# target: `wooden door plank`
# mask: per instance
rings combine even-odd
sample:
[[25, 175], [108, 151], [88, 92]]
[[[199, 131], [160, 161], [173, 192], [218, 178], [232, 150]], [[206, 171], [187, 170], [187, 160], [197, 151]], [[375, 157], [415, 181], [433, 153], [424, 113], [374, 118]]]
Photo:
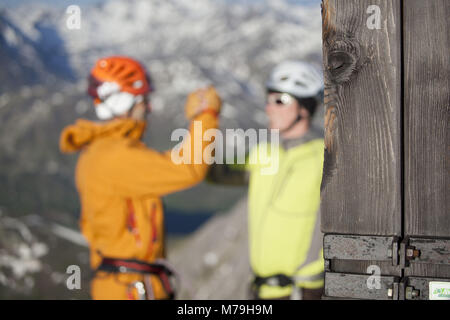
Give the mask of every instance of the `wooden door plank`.
[[448, 129], [450, 109], [450, 0], [409, 0], [404, 2], [404, 96], [405, 172], [405, 234], [410, 236], [449, 237], [450, 233], [449, 178], [450, 165], [449, 154], [450, 133]]
[[[367, 0], [323, 0], [323, 51], [325, 86], [325, 152], [324, 171], [321, 189], [322, 232], [329, 233], [380, 235], [401, 235], [401, 60], [401, 1]], [[380, 9], [381, 26], [380, 30], [367, 28], [367, 19], [371, 16], [366, 12], [370, 5], [377, 5]]]

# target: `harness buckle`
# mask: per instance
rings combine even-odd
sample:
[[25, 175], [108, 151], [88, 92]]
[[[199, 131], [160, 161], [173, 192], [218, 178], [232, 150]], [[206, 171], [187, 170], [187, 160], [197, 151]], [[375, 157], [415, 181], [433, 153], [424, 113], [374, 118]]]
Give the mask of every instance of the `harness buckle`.
[[145, 287], [143, 282], [139, 281], [136, 281], [128, 285], [127, 289], [129, 297], [132, 297], [132, 289], [136, 289], [138, 296], [138, 300], [147, 300]]

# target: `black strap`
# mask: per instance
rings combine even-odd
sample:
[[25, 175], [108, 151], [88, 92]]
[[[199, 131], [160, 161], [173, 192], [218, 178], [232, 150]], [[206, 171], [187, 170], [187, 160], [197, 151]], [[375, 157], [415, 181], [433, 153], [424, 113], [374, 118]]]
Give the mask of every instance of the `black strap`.
[[259, 287], [263, 285], [276, 286], [283, 287], [295, 284], [292, 278], [284, 274], [275, 274], [277, 275], [266, 276], [268, 277], [255, 276], [253, 281], [253, 285], [259, 288]]
[[175, 293], [170, 282], [169, 277], [174, 275], [172, 271], [163, 264], [142, 262], [142, 261], [134, 259], [119, 259], [113, 258], [103, 257], [102, 262], [94, 272], [96, 273], [100, 271], [111, 273], [137, 273], [145, 275], [154, 275], [158, 276], [161, 282], [163, 287], [170, 299], [174, 299]]
[[263, 277], [256, 275], [255, 276], [252, 283], [252, 292], [256, 299], [260, 299], [259, 292], [262, 285], [276, 286], [280, 287], [284, 287], [292, 285], [294, 285], [294, 281], [291, 277], [284, 274], [277, 274], [269, 276]]
[[289, 126], [287, 128], [280, 130], [280, 133], [283, 133], [288, 131], [294, 127], [297, 123], [303, 119], [303, 117], [299, 114], [298, 114], [295, 120], [293, 120]]

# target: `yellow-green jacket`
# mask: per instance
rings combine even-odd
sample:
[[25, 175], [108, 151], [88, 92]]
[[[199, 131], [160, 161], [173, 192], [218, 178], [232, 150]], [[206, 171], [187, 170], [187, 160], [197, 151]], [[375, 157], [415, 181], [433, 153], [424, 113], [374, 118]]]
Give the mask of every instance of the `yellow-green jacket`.
[[[297, 286], [310, 289], [321, 288], [323, 284], [324, 263], [322, 249], [322, 235], [320, 231], [320, 216], [319, 212], [320, 194], [320, 187], [323, 166], [324, 140], [318, 136], [311, 133], [296, 141], [290, 140], [287, 145], [272, 149], [269, 145], [258, 145], [250, 152], [246, 169], [250, 172], [249, 189], [249, 245], [251, 266], [255, 275], [265, 277], [277, 274], [282, 274], [296, 278]], [[293, 286], [281, 287], [262, 285], [258, 294], [260, 298], [275, 298], [291, 295]], [[278, 161], [278, 169], [275, 174], [268, 174], [261, 170], [265, 167], [277, 167], [272, 161]]]

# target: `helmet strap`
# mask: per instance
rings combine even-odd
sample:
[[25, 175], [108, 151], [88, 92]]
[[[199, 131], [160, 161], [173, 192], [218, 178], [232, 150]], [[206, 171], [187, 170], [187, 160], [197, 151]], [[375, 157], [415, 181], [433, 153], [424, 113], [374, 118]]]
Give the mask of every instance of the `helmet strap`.
[[[133, 111], [138, 104], [145, 101], [145, 97], [142, 95], [137, 95], [139, 96], [135, 96], [133, 105], [132, 106], [128, 111], [126, 114], [129, 118], [133, 112]], [[146, 106], [145, 109], [146, 114], [148, 113], [148, 109]]]
[[288, 131], [293, 128], [296, 124], [302, 120], [303, 118], [299, 113], [296, 118], [297, 119], [294, 119], [288, 127], [282, 130], [280, 130], [280, 133], [284, 133]]
[[305, 109], [308, 111], [309, 115], [310, 116], [306, 117], [301, 116], [299, 112], [297, 116], [295, 119], [294, 119], [288, 127], [282, 130], [280, 130], [280, 133], [284, 133], [290, 130], [298, 123], [303, 119], [307, 119], [309, 118], [311, 121], [311, 112], [306, 108], [299, 103], [298, 111], [299, 110], [301, 110], [301, 108]]

